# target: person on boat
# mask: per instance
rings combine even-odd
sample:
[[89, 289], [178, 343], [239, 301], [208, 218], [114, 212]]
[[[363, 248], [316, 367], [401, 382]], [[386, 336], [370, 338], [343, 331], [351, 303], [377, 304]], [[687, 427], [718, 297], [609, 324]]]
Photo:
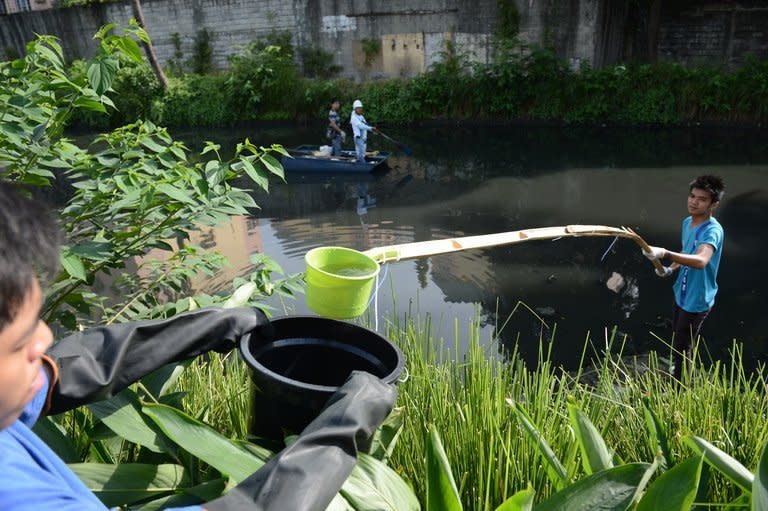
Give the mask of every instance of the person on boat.
[[379, 133], [375, 127], [369, 125], [366, 121], [363, 115], [363, 103], [357, 98], [353, 103], [353, 113], [351, 114], [350, 123], [353, 129], [354, 139], [357, 158], [360, 162], [365, 163], [367, 134], [369, 131], [375, 134]]
[[333, 98], [331, 102], [331, 109], [328, 115], [328, 122], [327, 136], [331, 141], [332, 149], [331, 156], [340, 156], [343, 141], [346, 139], [346, 134], [341, 127], [341, 118], [339, 113], [340, 105], [339, 99]]
[[[36, 202], [20, 194], [14, 187], [0, 181], [0, 454], [0, 509], [4, 511], [106, 511], [106, 507], [32, 429], [39, 418], [112, 397], [129, 385], [162, 366], [194, 357], [212, 350], [222, 352], [231, 350], [241, 337], [268, 335], [269, 322], [260, 310], [249, 308], [221, 309], [208, 307], [163, 320], [115, 324], [78, 332], [53, 344], [53, 333], [40, 317], [44, 295], [38, 278], [55, 274], [59, 257], [59, 232], [51, 216]], [[318, 417], [304, 430], [297, 440], [223, 496], [209, 502], [175, 509], [189, 511], [234, 511], [260, 509], [325, 510], [355, 466], [358, 446], [368, 441], [392, 409], [396, 391], [369, 373], [353, 372], [347, 382], [334, 394]]]
[[723, 197], [725, 186], [721, 177], [709, 175], [696, 177], [689, 185], [687, 208], [690, 215], [682, 221], [682, 248], [680, 252], [675, 252], [659, 247], [650, 247], [650, 251], [642, 253], [650, 260], [667, 259], [671, 261], [671, 265], [655, 272], [662, 277], [668, 277], [678, 270], [678, 275], [673, 287], [675, 301], [673, 311], [673, 376], [679, 380], [682, 375], [682, 365], [691, 359], [693, 343], [698, 337], [702, 324], [714, 305], [718, 287], [716, 279], [722, 254], [724, 241], [724, 229], [713, 215]]

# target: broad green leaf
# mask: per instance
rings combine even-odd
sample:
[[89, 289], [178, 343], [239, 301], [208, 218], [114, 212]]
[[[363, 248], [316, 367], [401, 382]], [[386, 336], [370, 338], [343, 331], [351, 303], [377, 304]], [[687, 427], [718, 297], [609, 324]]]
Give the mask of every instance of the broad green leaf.
[[68, 275], [82, 281], [87, 281], [86, 271], [82, 260], [76, 255], [72, 253], [70, 249], [67, 248], [62, 250], [60, 254], [60, 261], [62, 266]]
[[265, 166], [271, 173], [284, 179], [284, 170], [280, 162], [275, 158], [269, 154], [264, 154], [260, 156], [260, 159]]
[[336, 494], [334, 498], [328, 506], [325, 511], [357, 511], [341, 494]]
[[240, 159], [240, 160], [247, 175], [261, 188], [266, 191], [268, 190], [269, 184], [268, 178], [264, 174], [264, 170], [255, 168], [247, 156]]
[[607, 447], [604, 440], [591, 421], [575, 403], [569, 402], [566, 405], [568, 409], [571, 424], [574, 430], [575, 436], [580, 448], [583, 466], [586, 473], [590, 474], [613, 467], [612, 456]]
[[568, 485], [570, 482], [567, 472], [560, 461], [556, 456], [549, 445], [535, 426], [532, 420], [525, 410], [517, 403], [508, 398], [507, 402], [512, 408], [526, 433], [533, 442], [547, 464], [547, 472], [550, 479], [557, 488], [562, 488]]
[[266, 460], [260, 458], [244, 450], [230, 440], [206, 425], [175, 408], [158, 404], [152, 404], [143, 406], [143, 412], [153, 420], [171, 440], [182, 448], [210, 465], [231, 479], [233, 484], [241, 481], [263, 466]]
[[630, 508], [637, 487], [646, 471], [648, 464], [642, 463], [632, 463], [597, 472], [566, 487], [535, 507], [534, 511], [624, 511]]
[[653, 511], [661, 509], [668, 511], [689, 511], [696, 497], [704, 457], [697, 455], [679, 463], [671, 469], [665, 472], [649, 486], [647, 491], [638, 504], [636, 511]]
[[178, 379], [184, 371], [191, 364], [192, 359], [180, 362], [168, 364], [152, 372], [141, 380], [143, 385], [152, 393], [153, 397], [158, 398], [166, 394], [178, 380]]
[[647, 397], [643, 397], [642, 402], [646, 424], [649, 434], [651, 445], [653, 451], [661, 450], [663, 457], [661, 464], [662, 468], [666, 469], [671, 468], [674, 464], [674, 460], [672, 456], [668, 441], [667, 428], [658, 418], [656, 414], [651, 408], [650, 401]]
[[71, 252], [85, 259], [100, 261], [107, 259], [113, 256], [113, 247], [112, 243], [101, 241], [83, 241], [70, 248]]
[[159, 497], [184, 488], [190, 484], [183, 467], [178, 465], [168, 464], [155, 465], [151, 464], [120, 464], [76, 463], [69, 466], [81, 480], [106, 506], [110, 507], [129, 504], [154, 497]]
[[768, 444], [767, 442], [762, 451], [752, 489], [752, 511], [768, 511]]
[[184, 490], [183, 494], [177, 494], [171, 495], [157, 499], [142, 505], [132, 506], [129, 511], [159, 511], [165, 509], [194, 505], [210, 501], [220, 496], [223, 492], [225, 488], [225, 481], [222, 479], [216, 479]]
[[83, 108], [87, 110], [96, 111], [103, 113], [106, 113], [107, 111], [104, 105], [100, 101], [90, 98], [81, 96], [76, 99], [73, 103], [74, 106]]
[[94, 415], [115, 433], [126, 440], [141, 445], [154, 452], [160, 453], [169, 451], [161, 435], [155, 430], [157, 426], [149, 421], [141, 412], [141, 402], [133, 390], [126, 388], [111, 399], [89, 404], [88, 407]]
[[683, 439], [697, 454], [705, 456], [705, 461], [710, 465], [719, 471], [729, 479], [748, 493], [751, 493], [755, 478], [754, 475], [739, 462], [732, 457], [702, 438], [691, 435]]
[[182, 202], [189, 204], [195, 204], [194, 200], [188, 196], [185, 191], [172, 185], [166, 183], [162, 183], [157, 186], [157, 191], [177, 201]]
[[662, 455], [659, 453], [654, 459], [653, 463], [648, 467], [646, 471], [638, 485], [635, 491], [633, 498], [633, 503], [639, 502], [643, 495], [647, 486], [654, 474], [658, 469], [661, 463], [662, 459]]
[[371, 444], [370, 455], [377, 459], [386, 463], [390, 456], [398, 440], [403, 429], [404, 421], [404, 408], [398, 407], [393, 410], [375, 433]]
[[359, 453], [357, 463], [351, 474], [340, 489], [340, 493], [352, 506], [357, 511], [399, 511], [420, 510], [420, 506], [416, 497], [412, 490], [399, 475], [386, 465], [372, 457], [363, 453]]
[[534, 492], [533, 488], [529, 484], [527, 489], [519, 491], [503, 502], [500, 506], [496, 508], [496, 511], [531, 511], [533, 508]]
[[118, 45], [123, 52], [127, 56], [133, 61], [137, 63], [141, 63], [143, 58], [141, 50], [135, 40], [134, 40], [129, 37], [121, 37], [118, 41]]
[[34, 425], [33, 430], [59, 457], [67, 463], [73, 463], [81, 460], [74, 443], [66, 436], [64, 429], [50, 417], [42, 417]]
[[99, 97], [112, 87], [111, 86], [118, 69], [118, 65], [117, 61], [111, 58], [101, 58], [91, 62], [87, 69], [87, 75], [89, 83]]
[[427, 511], [459, 511], [463, 509], [457, 487], [445, 452], [438, 434], [434, 426], [430, 426], [427, 439], [426, 460], [427, 475], [426, 490], [426, 505]]

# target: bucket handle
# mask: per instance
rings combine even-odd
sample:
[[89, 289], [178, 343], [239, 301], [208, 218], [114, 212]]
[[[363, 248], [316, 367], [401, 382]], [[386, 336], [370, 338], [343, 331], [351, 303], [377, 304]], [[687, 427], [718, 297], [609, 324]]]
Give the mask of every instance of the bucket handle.
[[402, 373], [401, 375], [398, 379], [398, 383], [402, 384], [408, 381], [410, 374], [407, 365], [403, 365], [403, 370], [404, 376]]

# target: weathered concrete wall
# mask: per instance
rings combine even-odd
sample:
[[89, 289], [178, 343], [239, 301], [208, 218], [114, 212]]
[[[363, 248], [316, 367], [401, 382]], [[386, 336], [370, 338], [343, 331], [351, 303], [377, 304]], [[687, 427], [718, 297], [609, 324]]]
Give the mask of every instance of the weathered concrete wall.
[[719, 64], [723, 63], [740, 64], [750, 54], [761, 59], [768, 59], [768, 1], [752, 1], [750, 2], [703, 2], [699, 6], [679, 12], [671, 10], [664, 13], [665, 20], [660, 28], [658, 48], [659, 58], [676, 62], [704, 64]]
[[[142, 0], [145, 19], [161, 63], [165, 64], [175, 57], [174, 34], [178, 34], [183, 60], [192, 57], [194, 41], [201, 30], [209, 31], [214, 67], [223, 68], [236, 48], [275, 31], [289, 31], [297, 47], [319, 47], [331, 53], [343, 76], [354, 78], [414, 76], [439, 60], [448, 40], [454, 42], [460, 52], [479, 62], [489, 62], [498, 28], [498, 0]], [[662, 0], [643, 3], [615, 0], [514, 0], [519, 16], [519, 35], [522, 42], [551, 46], [575, 68], [584, 62], [599, 66], [632, 60], [654, 61], [660, 58], [692, 64], [697, 62], [738, 64], [750, 53], [768, 59], [768, 6], [764, 0], [712, 0], [687, 3], [687, 8], [673, 8]], [[90, 56], [96, 47], [90, 37], [102, 25], [111, 21], [126, 25], [131, 15], [130, 6], [123, 2], [74, 8], [20, 13], [0, 17], [0, 55], [19, 54], [35, 32], [59, 36], [68, 59]], [[653, 6], [644, 11], [640, 4]]]

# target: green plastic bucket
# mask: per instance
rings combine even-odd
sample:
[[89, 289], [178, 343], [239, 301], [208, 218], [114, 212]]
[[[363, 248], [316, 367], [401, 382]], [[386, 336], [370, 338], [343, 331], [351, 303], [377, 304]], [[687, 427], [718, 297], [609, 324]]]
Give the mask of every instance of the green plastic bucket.
[[378, 263], [370, 257], [358, 251], [341, 247], [320, 247], [311, 250], [305, 255], [306, 269], [306, 303], [310, 309], [321, 316], [337, 319], [347, 319], [359, 316], [366, 310], [379, 268]]

